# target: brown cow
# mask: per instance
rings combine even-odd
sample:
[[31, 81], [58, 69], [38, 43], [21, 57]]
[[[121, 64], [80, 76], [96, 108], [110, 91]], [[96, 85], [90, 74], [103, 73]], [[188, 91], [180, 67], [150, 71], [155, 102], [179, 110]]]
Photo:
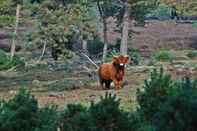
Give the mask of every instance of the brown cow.
[[115, 88], [116, 89], [120, 89], [121, 87], [124, 76], [125, 70], [125, 64], [128, 63], [129, 57], [126, 55], [118, 55], [120, 56], [115, 56], [113, 57], [113, 61], [110, 63], [102, 63], [104, 64], [100, 65], [99, 72], [99, 78], [101, 87], [103, 87], [103, 84], [105, 84], [105, 87], [109, 89], [112, 81], [114, 82]]

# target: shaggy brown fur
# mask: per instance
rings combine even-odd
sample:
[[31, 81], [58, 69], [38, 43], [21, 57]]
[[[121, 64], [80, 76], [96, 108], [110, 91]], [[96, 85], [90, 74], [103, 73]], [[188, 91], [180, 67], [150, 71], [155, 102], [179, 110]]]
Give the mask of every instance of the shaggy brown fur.
[[125, 64], [128, 63], [129, 58], [128, 56], [120, 55], [121, 56], [117, 56], [113, 57], [113, 61], [110, 63], [102, 63], [104, 64], [100, 65], [99, 72], [99, 76], [100, 84], [103, 88], [103, 84], [105, 84], [105, 87], [109, 89], [112, 81], [114, 82], [115, 88], [116, 89], [120, 89], [121, 87], [125, 72]]

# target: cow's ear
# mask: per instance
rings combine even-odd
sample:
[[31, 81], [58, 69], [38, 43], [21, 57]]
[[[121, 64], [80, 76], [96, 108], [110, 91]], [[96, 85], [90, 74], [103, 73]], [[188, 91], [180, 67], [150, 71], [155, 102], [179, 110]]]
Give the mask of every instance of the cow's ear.
[[124, 57], [125, 61], [124, 59], [125, 63], [128, 63], [129, 59], [129, 57], [130, 56], [126, 55]]
[[119, 57], [117, 56], [113, 56], [113, 62], [118, 63], [119, 59], [118, 61]]

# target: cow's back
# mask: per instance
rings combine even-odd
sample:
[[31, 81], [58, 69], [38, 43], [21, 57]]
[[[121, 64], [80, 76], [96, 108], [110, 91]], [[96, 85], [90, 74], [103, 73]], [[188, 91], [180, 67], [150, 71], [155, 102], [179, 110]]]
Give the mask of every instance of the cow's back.
[[100, 65], [99, 71], [99, 75], [100, 79], [108, 80], [112, 80], [113, 75], [115, 74], [115, 70], [112, 63], [104, 63]]

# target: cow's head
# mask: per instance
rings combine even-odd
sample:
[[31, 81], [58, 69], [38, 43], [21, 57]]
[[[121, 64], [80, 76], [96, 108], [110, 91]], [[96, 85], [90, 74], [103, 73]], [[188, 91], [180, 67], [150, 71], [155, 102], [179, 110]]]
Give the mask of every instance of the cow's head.
[[129, 60], [129, 56], [127, 55], [120, 55], [118, 56], [114, 56], [113, 59], [113, 63], [120, 68], [124, 68], [125, 64], [127, 64]]

